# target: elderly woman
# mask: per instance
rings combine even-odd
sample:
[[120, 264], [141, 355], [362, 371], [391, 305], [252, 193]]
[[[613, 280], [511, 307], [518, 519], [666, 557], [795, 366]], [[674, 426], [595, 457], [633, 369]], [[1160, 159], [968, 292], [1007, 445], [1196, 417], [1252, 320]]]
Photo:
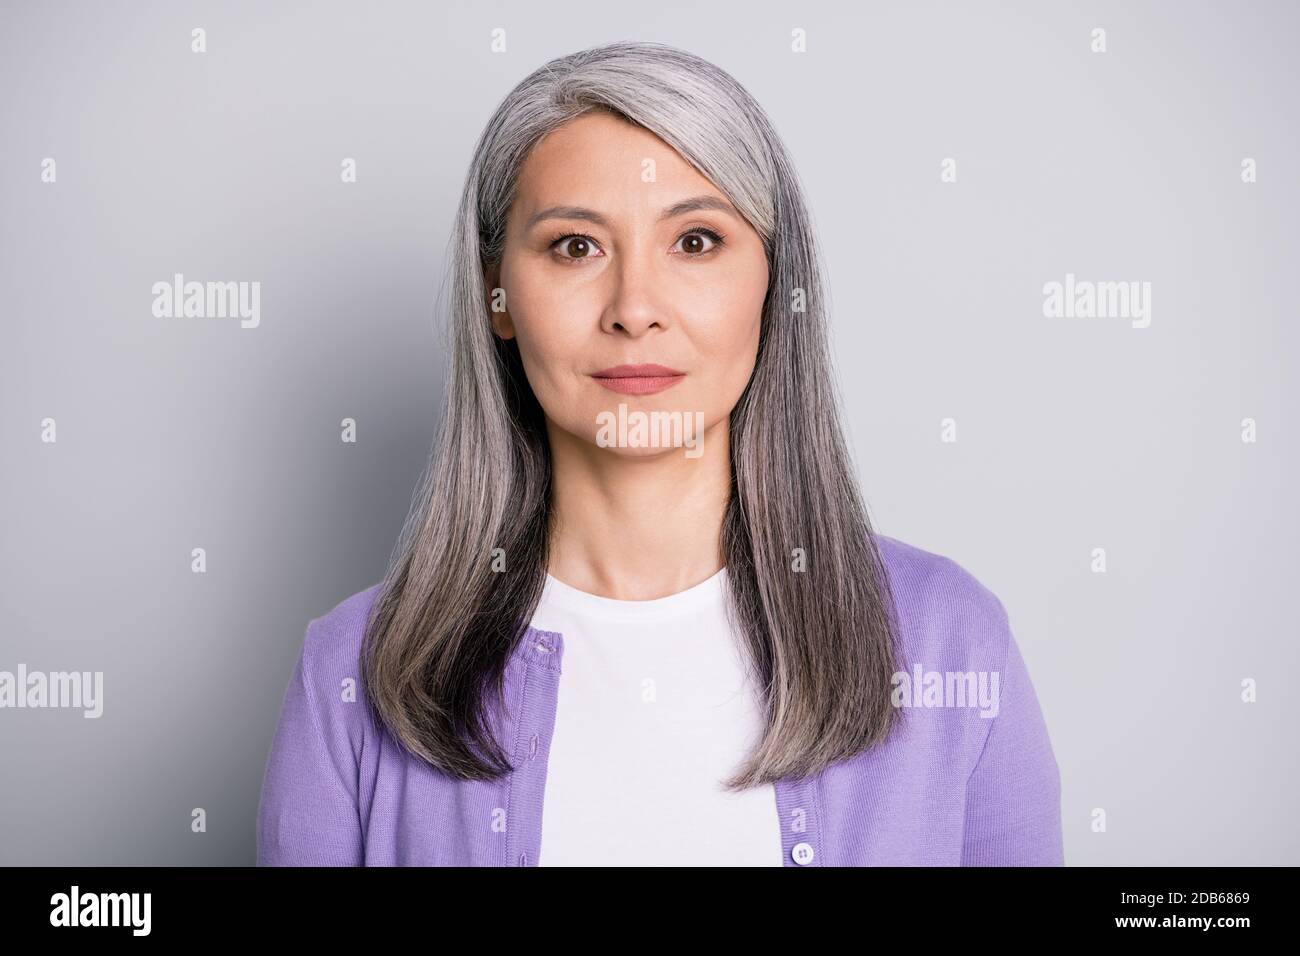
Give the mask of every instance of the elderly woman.
[[622, 42], [555, 59], [529, 76], [499, 104], [477, 145], [456, 220], [450, 289], [451, 364], [444, 418], [428, 471], [384, 579], [310, 623], [268, 760], [258, 823], [258, 863], [266, 865], [966, 865], [1062, 863], [1059, 774], [1041, 712], [1001, 601], [953, 561], [872, 532], [843, 440], [828, 348], [822, 266], [802, 192], [788, 154], [759, 106], [731, 76], [700, 58], [662, 44]]

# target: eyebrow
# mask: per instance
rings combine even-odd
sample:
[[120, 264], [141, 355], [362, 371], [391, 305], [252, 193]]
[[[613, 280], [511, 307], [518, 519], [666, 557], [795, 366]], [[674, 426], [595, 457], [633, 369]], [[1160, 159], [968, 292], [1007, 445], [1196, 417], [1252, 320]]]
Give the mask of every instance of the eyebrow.
[[[584, 207], [563, 205], [557, 205], [542, 210], [532, 216], [525, 225], [525, 231], [546, 219], [570, 219], [587, 221], [609, 228], [609, 221], [600, 213]], [[684, 200], [664, 209], [657, 220], [662, 221], [695, 211], [712, 210], [723, 212], [739, 218], [739, 214], [729, 202], [712, 196], [703, 195]]]

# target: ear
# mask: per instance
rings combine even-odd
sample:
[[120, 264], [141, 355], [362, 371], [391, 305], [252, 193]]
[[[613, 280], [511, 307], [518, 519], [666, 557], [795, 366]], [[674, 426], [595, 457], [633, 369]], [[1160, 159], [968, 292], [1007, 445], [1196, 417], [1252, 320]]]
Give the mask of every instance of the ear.
[[487, 304], [489, 316], [495, 332], [499, 338], [507, 340], [515, 337], [515, 331], [506, 300], [505, 291], [500, 285], [500, 265], [493, 265], [485, 271], [485, 281], [488, 300]]

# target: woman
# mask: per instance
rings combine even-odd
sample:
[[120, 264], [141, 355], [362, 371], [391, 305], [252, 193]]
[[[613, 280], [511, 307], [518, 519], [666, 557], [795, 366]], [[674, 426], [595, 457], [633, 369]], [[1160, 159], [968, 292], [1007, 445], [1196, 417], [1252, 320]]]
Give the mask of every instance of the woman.
[[622, 42], [559, 58], [530, 75], [500, 104], [477, 146], [456, 220], [449, 403], [431, 463], [385, 579], [310, 623], [267, 763], [258, 824], [258, 864], [418, 865], [708, 864], [712, 865], [1061, 864], [1059, 774], [1038, 704], [1000, 601], [954, 562], [871, 532], [842, 438], [828, 357], [821, 266], [800, 187], [785, 150], [759, 106], [731, 76], [697, 57], [661, 44]]

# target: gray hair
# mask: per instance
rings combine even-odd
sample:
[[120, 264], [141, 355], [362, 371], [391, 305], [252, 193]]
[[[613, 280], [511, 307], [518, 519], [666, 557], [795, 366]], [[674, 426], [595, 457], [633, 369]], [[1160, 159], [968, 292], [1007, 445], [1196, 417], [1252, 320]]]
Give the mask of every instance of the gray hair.
[[[401, 746], [439, 769], [462, 779], [493, 779], [513, 769], [492, 731], [489, 691], [501, 703], [505, 667], [537, 607], [549, 562], [551, 458], [540, 408], [523, 373], [517, 345], [492, 334], [486, 271], [499, 262], [519, 168], [540, 137], [591, 110], [608, 111], [659, 136], [727, 196], [762, 238], [770, 273], [754, 373], [730, 417], [730, 450], [734, 483], [719, 542], [728, 568], [730, 608], [763, 699], [765, 733], [726, 787], [738, 790], [814, 772], [884, 741], [900, 716], [890, 702], [891, 676], [900, 668], [901, 650], [889, 581], [844, 446], [827, 339], [822, 265], [798, 178], [785, 148], [761, 108], [732, 76], [693, 54], [659, 43], [620, 41], [549, 61], [525, 79], [499, 104], [477, 144], [457, 213], [450, 280], [451, 359], [446, 412], [429, 462], [368, 620], [363, 656], [364, 683], [372, 707]], [[509, 573], [493, 573], [493, 549], [505, 554]], [[807, 563], [802, 570], [791, 568], [796, 553]]]

